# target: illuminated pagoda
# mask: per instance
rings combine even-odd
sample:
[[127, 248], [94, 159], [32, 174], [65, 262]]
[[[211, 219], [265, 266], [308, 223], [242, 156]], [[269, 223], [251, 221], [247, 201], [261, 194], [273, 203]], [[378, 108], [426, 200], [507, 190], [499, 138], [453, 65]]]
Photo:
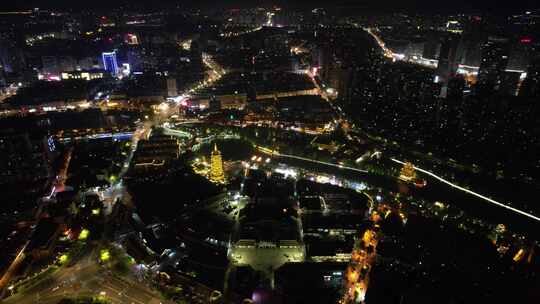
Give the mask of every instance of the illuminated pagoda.
[[399, 178], [404, 181], [411, 182], [415, 181], [416, 179], [416, 173], [413, 164], [409, 162], [406, 162], [402, 168], [400, 172], [400, 174]]
[[225, 178], [223, 168], [223, 163], [221, 153], [218, 149], [216, 144], [215, 143], [213, 151], [211, 153], [211, 162], [210, 179], [212, 182], [219, 183], [223, 183], [225, 182]]

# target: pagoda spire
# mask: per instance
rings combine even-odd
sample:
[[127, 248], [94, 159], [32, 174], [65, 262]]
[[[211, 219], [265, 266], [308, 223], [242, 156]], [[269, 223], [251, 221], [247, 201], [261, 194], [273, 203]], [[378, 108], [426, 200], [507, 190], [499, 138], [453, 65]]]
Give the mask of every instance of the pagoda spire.
[[211, 163], [210, 174], [209, 176], [210, 180], [216, 183], [225, 183], [225, 178], [223, 168], [223, 163], [221, 153], [218, 149], [216, 143], [214, 143], [214, 148], [212, 152], [211, 153]]

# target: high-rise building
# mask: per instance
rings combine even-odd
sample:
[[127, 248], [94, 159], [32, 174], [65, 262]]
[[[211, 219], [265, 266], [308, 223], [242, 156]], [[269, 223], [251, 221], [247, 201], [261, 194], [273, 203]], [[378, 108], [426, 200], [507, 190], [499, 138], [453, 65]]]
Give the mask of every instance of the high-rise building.
[[216, 183], [223, 183], [225, 182], [225, 178], [223, 168], [223, 163], [221, 153], [218, 149], [216, 144], [215, 143], [213, 151], [211, 153], [211, 161], [210, 180]]
[[445, 99], [441, 99], [438, 104], [436, 120], [438, 126], [449, 131], [448, 138], [455, 134], [459, 125], [459, 117], [463, 106], [464, 92], [466, 85], [466, 81], [463, 75], [458, 74], [450, 79], [447, 86]]
[[526, 36], [522, 36], [513, 42], [509, 55], [509, 59], [507, 68], [510, 70], [522, 71], [526, 71], [531, 59], [534, 58], [535, 54], [539, 50], [540, 46], [538, 43], [533, 41], [532, 37]]
[[456, 73], [458, 66], [457, 57], [458, 39], [456, 35], [450, 35], [442, 41], [436, 75], [438, 76], [440, 82], [444, 83], [444, 86], [446, 86], [448, 82]]
[[450, 100], [458, 106], [460, 106], [464, 96], [463, 92], [465, 88], [466, 82], [463, 76], [464, 75], [455, 75], [457, 76], [453, 77], [449, 80], [447, 94], [447, 98]]
[[504, 79], [505, 70], [507, 68], [509, 52], [509, 46], [508, 39], [496, 37], [489, 37], [487, 41], [482, 46], [482, 57], [478, 74], [478, 83], [480, 87], [492, 91], [497, 91], [499, 90]]
[[213, 95], [209, 101], [209, 111], [212, 112], [216, 112], [221, 110], [221, 103], [219, 99], [218, 99], [214, 96]]
[[529, 97], [540, 97], [540, 57], [537, 57], [531, 61], [527, 69], [527, 75], [520, 88], [519, 93], [520, 96]]
[[195, 67], [202, 69], [203, 67], [202, 53], [202, 49], [199, 42], [194, 40], [191, 44], [190, 53], [190, 60]]
[[44, 56], [40, 59], [42, 59], [42, 67], [43, 65], [42, 71], [43, 73], [48, 74], [59, 75], [60, 73], [60, 69], [58, 65], [58, 61], [56, 56]]
[[426, 36], [426, 40], [423, 46], [423, 50], [422, 57], [428, 59], [438, 59], [441, 47], [440, 39], [439, 38], [439, 34], [435, 31], [428, 33]]
[[518, 95], [518, 91], [519, 85], [521, 78], [521, 72], [511, 71], [506, 71], [503, 73], [501, 85], [499, 87], [499, 92], [510, 95]]
[[25, 182], [42, 182], [49, 177], [51, 168], [49, 164], [50, 157], [55, 148], [53, 140], [41, 134], [17, 133], [11, 130], [3, 130], [0, 134], [0, 184], [18, 183]]
[[291, 71], [296, 73], [300, 72], [300, 60], [298, 56], [292, 55], [290, 58], [291, 67]]
[[169, 97], [173, 97], [178, 95], [177, 85], [177, 81], [176, 78], [167, 78], [167, 96]]
[[484, 29], [485, 25], [481, 17], [477, 16], [472, 16], [468, 21], [465, 26], [463, 34], [462, 34], [457, 53], [457, 57], [460, 63], [468, 66], [472, 66], [476, 67], [479, 66], [481, 58], [481, 45], [485, 40], [486, 36], [486, 32]]
[[105, 70], [111, 74], [111, 75], [116, 76], [119, 70], [119, 69], [116, 52], [112, 51], [113, 52], [106, 52], [102, 53], [103, 65]]
[[12, 74], [16, 74], [20, 75], [26, 67], [26, 61], [24, 53], [17, 43], [18, 40], [13, 36], [5, 33], [0, 33], [0, 65], [2, 65], [5, 73], [9, 75]]
[[3, 87], [4, 88], [7, 84], [5, 72], [4, 68], [1, 62], [0, 63], [0, 93]]
[[426, 41], [418, 39], [414, 39], [414, 40], [409, 41], [404, 51], [404, 55], [408, 57], [422, 57], [423, 55], [424, 50], [426, 42]]

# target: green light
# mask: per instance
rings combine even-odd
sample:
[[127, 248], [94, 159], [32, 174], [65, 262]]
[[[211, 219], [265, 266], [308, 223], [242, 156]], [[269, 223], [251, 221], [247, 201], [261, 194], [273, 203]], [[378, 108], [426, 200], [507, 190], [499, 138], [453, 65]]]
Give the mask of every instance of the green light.
[[68, 255], [66, 254], [64, 254], [59, 257], [59, 262], [61, 265], [65, 264], [68, 260]]
[[84, 229], [80, 232], [78, 239], [81, 240], [86, 240], [88, 237], [90, 232], [88, 231], [90, 230]]
[[103, 262], [105, 262], [109, 260], [110, 258], [110, 252], [106, 249], [102, 249], [100, 252], [100, 260]]
[[92, 209], [91, 213], [93, 214], [91, 215], [99, 215], [100, 213], [100, 209], [99, 208], [97, 209]]

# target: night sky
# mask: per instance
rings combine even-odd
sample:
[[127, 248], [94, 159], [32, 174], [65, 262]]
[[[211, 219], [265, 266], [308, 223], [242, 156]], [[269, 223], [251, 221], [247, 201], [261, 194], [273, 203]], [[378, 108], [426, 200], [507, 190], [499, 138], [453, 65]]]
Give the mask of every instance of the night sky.
[[540, 8], [540, 2], [536, 0], [445, 0], [395, 0], [377, 1], [355, 0], [295, 0], [291, 1], [281, 0], [225, 0], [221, 1], [213, 0], [189, 0], [185, 1], [171, 0], [161, 0], [157, 1], [149, 0], [0, 0], [0, 10], [21, 9], [27, 9], [32, 7], [70, 9], [93, 8], [112, 8], [124, 5], [131, 7], [160, 8], [155, 6], [170, 6], [179, 5], [186, 7], [210, 6], [215, 7], [248, 7], [278, 5], [284, 7], [342, 6], [381, 10], [408, 10], [428, 12], [467, 11], [480, 11], [503, 12], [508, 13], [508, 9], [515, 11], [526, 9]]

